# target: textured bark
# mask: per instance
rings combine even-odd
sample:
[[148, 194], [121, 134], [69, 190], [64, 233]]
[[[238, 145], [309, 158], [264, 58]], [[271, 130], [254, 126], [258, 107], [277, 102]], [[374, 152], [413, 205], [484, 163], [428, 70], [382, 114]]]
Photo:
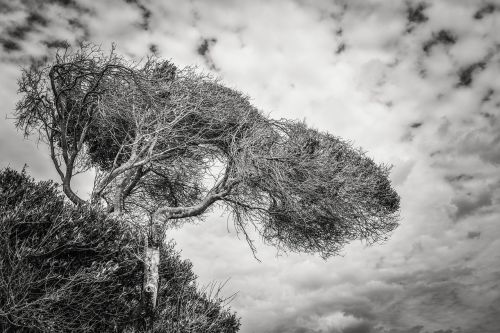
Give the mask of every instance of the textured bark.
[[160, 252], [158, 247], [146, 246], [145, 250], [144, 267], [144, 281], [143, 285], [144, 297], [144, 302], [146, 309], [149, 313], [152, 313], [156, 307], [158, 288], [159, 276], [158, 269], [160, 261]]

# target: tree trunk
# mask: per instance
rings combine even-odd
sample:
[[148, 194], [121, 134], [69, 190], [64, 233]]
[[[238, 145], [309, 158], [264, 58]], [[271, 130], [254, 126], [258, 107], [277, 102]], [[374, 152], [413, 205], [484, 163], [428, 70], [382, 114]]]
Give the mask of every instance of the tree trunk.
[[159, 282], [160, 249], [163, 243], [165, 230], [161, 224], [155, 224], [152, 220], [145, 235], [144, 262], [143, 298], [143, 304], [145, 311], [146, 319], [146, 325], [152, 328], [155, 320], [154, 316], [157, 303], [159, 284]]
[[144, 280], [143, 284], [144, 302], [145, 307], [148, 314], [153, 314], [156, 307], [157, 299], [158, 288], [159, 278], [159, 274], [158, 270], [160, 261], [160, 253], [159, 246], [150, 245], [146, 244], [145, 250], [144, 267]]

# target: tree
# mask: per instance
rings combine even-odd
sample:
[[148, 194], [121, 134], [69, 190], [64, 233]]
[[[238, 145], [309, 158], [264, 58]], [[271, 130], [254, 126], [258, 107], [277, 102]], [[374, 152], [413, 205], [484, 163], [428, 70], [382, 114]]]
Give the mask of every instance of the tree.
[[28, 135], [34, 130], [40, 139], [48, 144], [53, 163], [61, 178], [64, 192], [73, 203], [81, 205], [85, 201], [77, 196], [70, 185], [74, 174], [95, 168], [96, 176], [91, 202], [106, 206], [109, 213], [144, 218], [148, 225], [145, 290], [149, 297], [149, 308], [155, 308], [157, 284], [156, 264], [159, 260], [159, 247], [166, 227], [201, 217], [214, 205], [222, 206], [233, 216], [236, 230], [243, 233], [254, 251], [253, 244], [247, 233], [248, 226], [255, 226], [264, 240], [280, 249], [321, 254], [324, 258], [338, 253], [347, 242], [362, 238], [370, 243], [380, 241], [398, 225], [399, 198], [388, 180], [389, 167], [377, 164], [360, 150], [338, 137], [309, 128], [303, 122], [270, 119], [249, 103], [247, 97], [206, 75], [198, 74], [191, 68], [180, 69], [168, 61], [150, 57], [141, 63], [129, 62], [118, 56], [114, 49], [107, 55], [93, 45], [83, 45], [77, 50], [61, 49], [53, 61], [34, 64], [23, 72], [18, 86], [22, 97], [16, 108], [17, 125]]
[[[9, 169], [0, 170], [0, 332], [107, 332], [144, 331], [143, 318], [139, 305], [142, 282], [142, 264], [143, 240], [135, 236], [137, 231], [133, 224], [109, 216], [96, 207], [85, 205], [76, 206], [66, 203], [52, 182], [35, 182], [24, 173], [19, 173]], [[239, 319], [225, 307], [225, 302], [216, 291], [204, 290], [198, 291], [190, 262], [181, 260], [171, 244], [161, 247], [162, 259], [159, 269], [160, 280], [157, 319], [151, 332], [190, 332], [235, 333], [239, 326]]]

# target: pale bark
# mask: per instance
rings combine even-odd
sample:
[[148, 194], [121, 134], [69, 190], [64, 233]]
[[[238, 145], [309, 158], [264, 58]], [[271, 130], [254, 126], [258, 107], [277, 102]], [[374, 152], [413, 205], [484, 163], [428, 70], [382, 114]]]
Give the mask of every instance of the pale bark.
[[150, 246], [146, 245], [145, 249], [144, 266], [144, 280], [143, 284], [144, 300], [145, 307], [148, 312], [152, 312], [156, 308], [158, 288], [159, 278], [159, 274], [158, 270], [160, 261], [160, 254], [159, 247]]

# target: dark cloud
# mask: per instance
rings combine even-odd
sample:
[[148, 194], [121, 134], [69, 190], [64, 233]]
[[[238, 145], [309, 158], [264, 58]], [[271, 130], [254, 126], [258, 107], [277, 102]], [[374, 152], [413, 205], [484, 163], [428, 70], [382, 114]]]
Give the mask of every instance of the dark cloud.
[[347, 327], [342, 330], [341, 333], [371, 333], [373, 332], [373, 328], [372, 325], [366, 322], [360, 322], [362, 323], [357, 323]]
[[359, 302], [355, 302], [348, 304], [344, 304], [343, 310], [347, 315], [351, 315], [357, 318], [359, 318], [367, 321], [371, 321], [376, 319], [376, 315], [372, 306], [371, 303], [363, 302], [361, 302], [357, 301]]
[[197, 53], [204, 58], [205, 61], [209, 68], [213, 70], [217, 70], [217, 67], [214, 62], [211, 56], [210, 51], [213, 46], [217, 43], [217, 39], [215, 38], [203, 38], [199, 44], [197, 48]]
[[140, 9], [142, 18], [143, 22], [142, 20], [141, 27], [145, 30], [149, 30], [150, 26], [150, 18], [152, 14], [150, 10], [145, 6], [140, 4], [138, 4], [138, 8]]
[[490, 87], [484, 95], [481, 101], [483, 103], [485, 103], [491, 100], [492, 96], [495, 94], [495, 90], [491, 88]]
[[50, 0], [46, 2], [57, 4], [64, 7], [73, 7], [77, 6], [77, 4], [75, 0]]
[[409, 23], [413, 23], [420, 24], [427, 21], [429, 19], [428, 18], [425, 14], [425, 9], [429, 6], [424, 2], [419, 2], [415, 4], [410, 3], [412, 2], [407, 2], [407, 9], [406, 13], [407, 15], [407, 19]]
[[425, 11], [428, 6], [425, 2], [420, 2], [413, 4], [408, 0], [406, 9], [407, 27], [406, 32], [411, 33], [415, 28], [417, 26], [429, 20], [425, 13]]
[[159, 50], [158, 49], [158, 45], [156, 44], [150, 44], [149, 46], [149, 50], [152, 54], [157, 55], [158, 55]]
[[217, 39], [215, 38], [203, 38], [197, 49], [197, 53], [202, 56], [204, 57], [208, 56], [210, 51], [210, 47], [214, 45], [217, 41]]
[[71, 18], [67, 21], [70, 26], [77, 29], [81, 29], [84, 28], [84, 24], [77, 18]]
[[35, 12], [30, 12], [27, 18], [26, 19], [26, 24], [31, 25], [35, 25], [46, 26], [48, 23], [48, 19], [39, 13]]
[[346, 44], [343, 42], [341, 42], [338, 46], [335, 52], [337, 54], [339, 54], [345, 51], [346, 49]]
[[47, 46], [47, 48], [56, 48], [54, 49], [62, 48], [66, 48], [70, 46], [69, 42], [65, 40], [62, 40], [57, 39], [53, 40], [49, 40], [41, 42]]
[[433, 33], [431, 38], [424, 43], [422, 47], [425, 53], [429, 54], [432, 48], [438, 45], [450, 46], [456, 43], [458, 38], [454, 33], [449, 30], [441, 30], [436, 33]]
[[18, 42], [14, 41], [15, 40], [0, 38], [0, 42], [2, 46], [4, 51], [8, 53], [21, 50], [21, 47]]
[[484, 191], [476, 195], [469, 193], [465, 194], [453, 199], [451, 202], [457, 209], [453, 215], [454, 220], [457, 221], [467, 216], [469, 216], [475, 213], [479, 210], [484, 207], [491, 206], [493, 201], [492, 200], [492, 191]]
[[456, 175], [449, 175], [445, 176], [445, 179], [450, 183], [453, 185], [461, 184], [464, 182], [469, 181], [474, 179], [474, 176], [467, 174], [460, 174]]
[[284, 324], [280, 325], [279, 326], [267, 331], [266, 333], [321, 333], [319, 332], [314, 332], [310, 329], [305, 327], [292, 327], [288, 325]]
[[0, 1], [0, 13], [8, 13], [12, 11], [13, 9], [11, 5], [6, 1]]
[[[83, 33], [83, 38], [88, 37], [88, 30], [80, 21], [79, 17], [86, 15], [92, 15], [91, 10], [73, 1], [65, 1], [51, 0], [42, 2], [21, 0], [13, 6], [3, 6], [2, 8], [6, 15], [18, 15], [23, 12], [25, 13], [24, 17], [19, 20], [5, 20], [6, 24], [2, 28], [0, 42], [4, 51], [8, 54], [12, 54], [9, 59], [14, 62], [23, 62], [23, 58], [35, 56], [40, 56], [40, 54], [35, 55], [29, 54], [21, 54], [25, 46], [31, 45], [26, 49], [35, 50], [38, 43], [48, 48], [55, 48], [63, 46], [70, 42], [57, 37], [57, 35], [63, 36], [73, 28], [76, 35]], [[62, 12], [57, 15], [70, 17], [67, 20], [68, 25], [61, 25], [60, 17], [54, 16], [54, 6], [58, 6]], [[39, 51], [45, 49], [38, 47]]]
[[[467, 267], [456, 266], [437, 270], [427, 270], [399, 276], [391, 279], [392, 283], [397, 284], [403, 287], [389, 299], [383, 300], [377, 300], [369, 296], [370, 302], [364, 303], [370, 305], [374, 316], [366, 321], [372, 324], [374, 332], [386, 333], [433, 332], [427, 324], [431, 322], [433, 326], [445, 331], [450, 330], [458, 332], [477, 332], [472, 330], [466, 330], [485, 321], [489, 323], [482, 326], [490, 329], [495, 326], [490, 322], [490, 315], [487, 310], [481, 317], [475, 317], [473, 321], [454, 317], [458, 313], [468, 313], [472, 307], [469, 298], [469, 281], [477, 272]], [[494, 305], [491, 303], [481, 305], [486, 309]], [[411, 323], [420, 322], [420, 325], [411, 325]], [[408, 322], [402, 318], [413, 319]], [[455, 319], [454, 325], [449, 323]], [[462, 331], [457, 329], [462, 326]]]
[[[350, 297], [337, 297], [317, 303], [308, 307], [301, 307], [298, 311], [301, 315], [294, 317], [290, 317], [270, 332], [348, 333], [429, 333], [440, 330], [445, 332], [450, 331], [454, 333], [465, 332], [475, 332], [466, 329], [482, 324], [485, 332], [489, 332], [493, 324], [490, 319], [491, 315], [486, 311], [482, 317], [476, 317], [472, 320], [463, 319], [451, 324], [457, 313], [469, 313], [471, 305], [468, 297], [470, 280], [476, 273], [472, 268], [457, 266], [439, 269], [432, 269], [419, 271], [392, 277], [379, 285], [375, 284], [373, 288], [352, 290]], [[351, 322], [346, 324], [333, 320], [322, 320], [329, 317], [333, 313], [342, 313], [345, 318], [351, 318]], [[320, 322], [329, 322], [329, 326], [324, 325], [318, 328]], [[488, 304], [481, 305], [486, 308], [493, 305]], [[420, 244], [420, 253], [424, 250]]]
[[458, 87], [468, 87], [472, 84], [473, 80], [473, 75], [486, 69], [486, 62], [484, 61], [480, 61], [471, 64], [460, 69], [459, 68], [458, 75], [458, 83], [455, 85]]
[[5, 33], [10, 39], [17, 40], [24, 40], [30, 32], [35, 31], [39, 27], [44, 27], [48, 25], [49, 19], [42, 14], [39, 10], [35, 11], [30, 11], [24, 21], [20, 23], [14, 24], [6, 29]]
[[475, 231], [471, 231], [467, 233], [467, 238], [470, 239], [475, 239], [480, 237], [481, 233], [482, 232]]
[[419, 325], [408, 328], [393, 328], [387, 329], [383, 327], [380, 327], [375, 330], [375, 333], [423, 333], [424, 326], [420, 325]]
[[475, 13], [473, 17], [477, 20], [483, 19], [484, 17], [493, 13], [497, 8], [498, 7], [494, 4], [492, 3], [486, 3], [476, 12]]

